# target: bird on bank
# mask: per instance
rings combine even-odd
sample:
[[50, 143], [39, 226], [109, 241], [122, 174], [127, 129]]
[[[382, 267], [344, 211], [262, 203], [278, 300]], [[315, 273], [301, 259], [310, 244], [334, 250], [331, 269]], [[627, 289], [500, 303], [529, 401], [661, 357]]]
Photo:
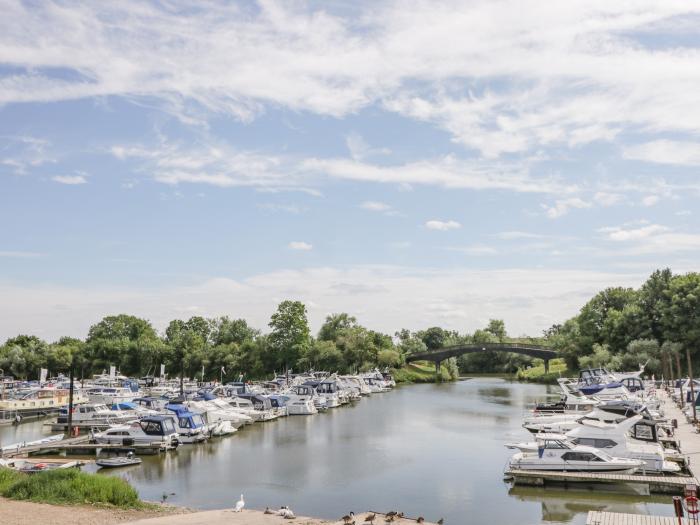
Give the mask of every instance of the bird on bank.
[[444, 525], [444, 520], [445, 519], [441, 518], [437, 521], [437, 525]]
[[416, 523], [424, 523], [425, 519], [421, 516], [416, 519]]
[[341, 519], [343, 520], [344, 524], [348, 525], [352, 523], [352, 524], [356, 523], [354, 521], [354, 512], [352, 511], [347, 515], [343, 516]]
[[292, 510], [287, 506], [282, 506], [278, 512], [277, 515], [278, 515], [286, 519], [293, 519], [296, 517], [295, 516]]
[[373, 524], [376, 515], [375, 513], [371, 513], [366, 516], [364, 521], [367, 523]]
[[263, 513], [266, 514], [274, 514], [274, 512], [268, 507], [267, 506]]
[[241, 512], [243, 509], [245, 505], [244, 497], [242, 493], [238, 502], [237, 500], [234, 510], [234, 512]]

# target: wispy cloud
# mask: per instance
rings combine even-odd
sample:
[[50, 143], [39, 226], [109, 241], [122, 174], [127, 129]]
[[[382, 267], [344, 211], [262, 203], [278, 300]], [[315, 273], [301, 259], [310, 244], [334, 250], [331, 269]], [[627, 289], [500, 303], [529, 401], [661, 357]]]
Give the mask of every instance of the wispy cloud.
[[425, 223], [425, 228], [432, 230], [445, 231], [457, 229], [461, 228], [461, 224], [459, 222], [452, 220], [430, 220]]
[[131, 1], [78, 4], [58, 9], [52, 1], [36, 5], [11, 0], [4, 5], [5, 18], [14, 22], [0, 34], [0, 61], [15, 66], [0, 82], [0, 103], [67, 100], [89, 97], [121, 96], [142, 104], [154, 104], [188, 122], [203, 122], [211, 116], [225, 115], [244, 120], [253, 118], [268, 105], [340, 117], [377, 103], [402, 115], [435, 123], [449, 131], [455, 141], [490, 157], [533, 150], [556, 143], [572, 148], [594, 141], [611, 141], [625, 130], [695, 132], [700, 110], [696, 50], [678, 46], [654, 46], [651, 36], [671, 33], [700, 10], [694, 3], [646, 2], [642, 6], [611, 2], [606, 4], [574, 3], [561, 10], [533, 3], [524, 11], [516, 0], [465, 5], [454, 1], [398, 3], [378, 2], [341, 10], [300, 3], [261, 2], [257, 5], [216, 3], [190, 9]]
[[50, 179], [61, 184], [68, 185], [75, 185], [86, 184], [88, 179], [83, 175], [60, 175], [58, 176], [54, 176]]
[[302, 241], [293, 241], [288, 244], [288, 248], [292, 250], [303, 251], [309, 251], [313, 249], [313, 248], [312, 244]]
[[591, 207], [591, 203], [583, 200], [577, 197], [573, 197], [571, 198], [556, 200], [554, 204], [552, 205], [543, 204], [542, 206], [548, 218], [555, 219], [566, 215], [570, 209], [583, 209]]
[[633, 255], [664, 254], [680, 252], [700, 252], [700, 234], [677, 231], [667, 226], [656, 224], [644, 223], [638, 226], [618, 226], [602, 228], [598, 230], [608, 240], [619, 244], [623, 247], [614, 252], [618, 255]]
[[648, 162], [686, 166], [700, 166], [700, 145], [697, 141], [693, 142], [664, 140], [657, 140], [624, 148], [623, 155], [626, 159], [640, 160]]
[[0, 250], [0, 257], [11, 258], [36, 258], [45, 256], [45, 253], [26, 251]]

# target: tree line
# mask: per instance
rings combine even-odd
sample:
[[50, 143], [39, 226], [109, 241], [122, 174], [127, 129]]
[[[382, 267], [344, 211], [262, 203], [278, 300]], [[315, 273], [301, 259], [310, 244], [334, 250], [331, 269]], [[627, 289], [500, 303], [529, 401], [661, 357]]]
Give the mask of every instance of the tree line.
[[[639, 289], [615, 287], [605, 289], [589, 300], [573, 318], [549, 328], [540, 337], [509, 337], [503, 320], [491, 319], [485, 328], [466, 334], [438, 327], [417, 331], [401, 330], [392, 336], [364, 327], [351, 315], [344, 313], [328, 315], [316, 336], [311, 335], [305, 305], [298, 301], [283, 301], [271, 317], [267, 334], [250, 326], [245, 319], [191, 317], [188, 321], [174, 319], [160, 335], [148, 320], [125, 314], [106, 317], [91, 327], [84, 341], [66, 336], [50, 344], [35, 336], [21, 335], [7, 340], [0, 348], [0, 369], [6, 374], [21, 378], [36, 378], [40, 368], [46, 368], [53, 374], [66, 373], [73, 361], [77, 375], [84, 377], [107, 370], [112, 364], [127, 376], [158, 375], [161, 363], [165, 365], [168, 376], [203, 377], [206, 381], [218, 378], [223, 367], [229, 380], [242, 374], [248, 378], [259, 379], [290, 369], [295, 371], [324, 370], [345, 373], [367, 370], [376, 367], [402, 367], [408, 354], [441, 348], [452, 344], [515, 342], [545, 345], [559, 351], [571, 371], [590, 366], [606, 366], [614, 370], [633, 369], [645, 362], [649, 373], [670, 375], [669, 367], [688, 349], [694, 362], [700, 364], [700, 273], [675, 275], [668, 269], [655, 271]], [[488, 351], [463, 355], [443, 363], [453, 378], [460, 373], [513, 373], [532, 364], [533, 358], [512, 353]]]

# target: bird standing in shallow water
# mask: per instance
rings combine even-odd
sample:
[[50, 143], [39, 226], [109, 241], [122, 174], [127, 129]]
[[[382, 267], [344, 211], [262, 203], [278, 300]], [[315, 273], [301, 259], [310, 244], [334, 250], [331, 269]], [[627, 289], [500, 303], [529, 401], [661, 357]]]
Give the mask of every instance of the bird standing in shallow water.
[[234, 510], [234, 512], [241, 512], [243, 509], [245, 505], [244, 497], [243, 494], [241, 494], [240, 499], [236, 504]]

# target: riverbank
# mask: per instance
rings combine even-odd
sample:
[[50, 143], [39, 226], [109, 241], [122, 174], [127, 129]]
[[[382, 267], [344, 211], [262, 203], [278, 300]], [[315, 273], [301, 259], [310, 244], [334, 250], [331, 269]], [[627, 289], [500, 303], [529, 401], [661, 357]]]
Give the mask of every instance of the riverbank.
[[[435, 369], [435, 364], [426, 362], [413, 362], [405, 365], [401, 368], [392, 370], [392, 375], [397, 384], [432, 383], [436, 382]], [[456, 380], [456, 378], [451, 376], [449, 371], [445, 366], [440, 369], [439, 381], [444, 382]]]
[[549, 367], [549, 371], [545, 374], [544, 362], [526, 369], [518, 370], [514, 378], [521, 381], [543, 384], [557, 384], [557, 380], [561, 377], [570, 377], [577, 374], [568, 369], [563, 359], [558, 358], [550, 360]]
[[[244, 509], [241, 513], [236, 513], [229, 509], [221, 510], [204, 511], [180, 516], [168, 516], [141, 520], [129, 523], [132, 525], [276, 525], [294, 523], [298, 525], [335, 525], [345, 523], [341, 517], [337, 520], [326, 520], [302, 516], [298, 516], [293, 520], [286, 519], [276, 515], [266, 514], [262, 511]], [[395, 525], [405, 525], [416, 522], [417, 516], [402, 518], [390, 522]], [[357, 524], [363, 524], [370, 513], [366, 512], [355, 515], [353, 521]], [[384, 522], [384, 515], [378, 513], [374, 522], [378, 525]], [[434, 522], [424, 521], [424, 525], [434, 525]]]
[[137, 509], [123, 509], [111, 507], [103, 507], [91, 505], [57, 505], [27, 501], [19, 501], [0, 497], [0, 506], [3, 525], [35, 525], [40, 524], [63, 525], [108, 525], [122, 523], [126, 523], [159, 517], [171, 519], [177, 515], [192, 512], [187, 509], [178, 507], [154, 505]]

